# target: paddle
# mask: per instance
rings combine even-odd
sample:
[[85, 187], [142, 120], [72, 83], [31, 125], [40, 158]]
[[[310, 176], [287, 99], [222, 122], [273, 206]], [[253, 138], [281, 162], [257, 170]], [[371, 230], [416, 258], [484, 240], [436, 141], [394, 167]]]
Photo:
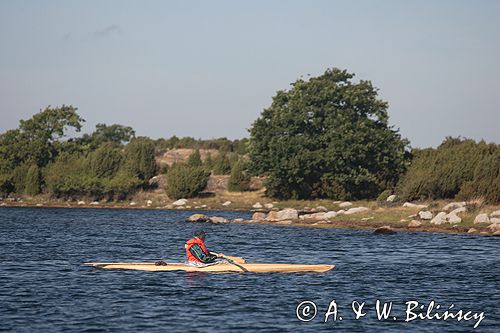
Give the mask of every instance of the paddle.
[[[221, 257], [228, 260], [229, 261], [233, 261], [233, 262], [242, 264], [246, 262], [246, 260], [244, 258], [232, 256], [224, 255], [221, 256]], [[209, 252], [214, 255], [220, 256], [221, 254], [214, 252]]]

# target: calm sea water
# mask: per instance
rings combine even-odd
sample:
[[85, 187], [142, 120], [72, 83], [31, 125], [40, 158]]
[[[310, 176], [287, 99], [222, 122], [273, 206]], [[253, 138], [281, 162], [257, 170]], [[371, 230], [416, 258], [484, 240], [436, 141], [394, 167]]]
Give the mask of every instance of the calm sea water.
[[[216, 225], [187, 223], [182, 220], [194, 212], [182, 211], [1, 208], [0, 216], [0, 331], [29, 332], [245, 332], [253, 331], [274, 332], [302, 331], [382, 332], [471, 332], [477, 320], [416, 320], [405, 322], [406, 301], [416, 301], [426, 305], [433, 300], [446, 310], [453, 303], [453, 310], [484, 312], [485, 317], [475, 332], [498, 332], [500, 328], [500, 238], [424, 233], [399, 233], [395, 235], [374, 235], [364, 230], [315, 229], [285, 226], [230, 224]], [[152, 261], [162, 259], [170, 261], [184, 261], [184, 243], [200, 226], [206, 230], [208, 248], [239, 256], [254, 262], [324, 263], [338, 265], [333, 271], [318, 274], [242, 273], [220, 274], [174, 272], [107, 271], [81, 266], [84, 261]], [[304, 300], [315, 302], [318, 315], [309, 322], [300, 322], [296, 315], [296, 306]], [[376, 299], [394, 303], [389, 320], [377, 320], [375, 308]], [[366, 302], [363, 311], [367, 314], [356, 321], [351, 306], [353, 301]], [[337, 321], [331, 315], [325, 324], [325, 314], [333, 299], [337, 305]], [[211, 213], [230, 218], [249, 218], [249, 213], [231, 212]]]

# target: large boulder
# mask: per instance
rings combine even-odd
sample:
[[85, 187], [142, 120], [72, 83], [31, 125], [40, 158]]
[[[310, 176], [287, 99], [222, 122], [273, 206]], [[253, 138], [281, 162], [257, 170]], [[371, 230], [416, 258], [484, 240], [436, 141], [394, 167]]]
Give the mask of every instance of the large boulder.
[[420, 204], [416, 204], [408, 202], [406, 202], [403, 204], [403, 208], [418, 208], [420, 209], [425, 208], [428, 206], [426, 205]]
[[464, 206], [465, 207], [460, 207], [455, 209], [450, 212], [450, 214], [454, 214], [456, 215], [467, 212], [467, 208]]
[[481, 223], [489, 223], [490, 221], [490, 220], [487, 214], [483, 213], [476, 216], [474, 220], [474, 224]]
[[351, 202], [343, 202], [339, 204], [339, 207], [344, 208], [349, 207], [353, 205]]
[[209, 221], [213, 223], [226, 223], [230, 221], [222, 217], [216, 216], [214, 216], [209, 218]]
[[323, 212], [317, 212], [319, 213], [307, 214], [301, 215], [298, 217], [302, 220], [323, 220], [324, 218], [325, 213]]
[[462, 220], [459, 216], [452, 212], [446, 215], [446, 221], [451, 224], [456, 224], [461, 222]]
[[500, 216], [500, 210], [497, 210], [495, 211], [491, 213], [490, 212], [490, 217], [493, 217]]
[[298, 219], [298, 211], [295, 209], [288, 208], [283, 210], [277, 211], [270, 211], [266, 219], [268, 221], [274, 221], [291, 220]]
[[186, 199], [181, 199], [174, 201], [172, 204], [172, 205], [177, 206], [183, 206], [187, 204], [188, 200]]
[[348, 215], [359, 213], [361, 213], [369, 210], [369, 208], [365, 207], [358, 207], [354, 208], [351, 208], [346, 211], [345, 214]]
[[495, 217], [491, 217], [493, 218], [490, 218], [490, 222], [496, 224], [500, 224], [500, 218]]
[[262, 212], [255, 212], [252, 216], [252, 220], [261, 221], [261, 220], [265, 220], [267, 216], [267, 214]]
[[420, 211], [418, 214], [418, 217], [419, 215], [420, 219], [425, 220], [431, 220], [433, 218], [433, 214], [429, 211]]
[[209, 217], [203, 214], [194, 214], [192, 215], [186, 219], [186, 222], [209, 222], [211, 221]]
[[397, 196], [393, 194], [394, 195], [389, 195], [391, 196], [387, 197], [386, 201], [389, 202], [394, 202]]
[[459, 208], [464, 207], [466, 204], [466, 202], [451, 202], [443, 207], [444, 212], [445, 211], [450, 211]]
[[430, 222], [432, 224], [440, 225], [447, 222], [446, 218], [447, 214], [445, 212], [441, 212], [437, 214]]
[[333, 211], [329, 211], [325, 213], [324, 214], [324, 219], [328, 219], [333, 218], [337, 216], [337, 212]]

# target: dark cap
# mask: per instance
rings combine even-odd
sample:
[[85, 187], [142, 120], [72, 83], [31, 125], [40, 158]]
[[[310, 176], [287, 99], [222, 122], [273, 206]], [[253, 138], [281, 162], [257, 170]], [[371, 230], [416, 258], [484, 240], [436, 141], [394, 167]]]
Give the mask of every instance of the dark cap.
[[197, 230], [194, 234], [194, 236], [201, 239], [205, 239], [205, 232], [202, 230]]

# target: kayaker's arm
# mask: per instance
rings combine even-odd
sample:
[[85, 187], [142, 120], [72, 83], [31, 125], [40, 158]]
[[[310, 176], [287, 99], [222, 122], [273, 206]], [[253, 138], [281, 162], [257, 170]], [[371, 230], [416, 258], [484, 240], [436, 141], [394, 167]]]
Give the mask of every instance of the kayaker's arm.
[[217, 256], [210, 254], [207, 255], [203, 250], [198, 244], [194, 244], [189, 250], [193, 256], [194, 256], [204, 263], [210, 263], [214, 262], [217, 257]]

